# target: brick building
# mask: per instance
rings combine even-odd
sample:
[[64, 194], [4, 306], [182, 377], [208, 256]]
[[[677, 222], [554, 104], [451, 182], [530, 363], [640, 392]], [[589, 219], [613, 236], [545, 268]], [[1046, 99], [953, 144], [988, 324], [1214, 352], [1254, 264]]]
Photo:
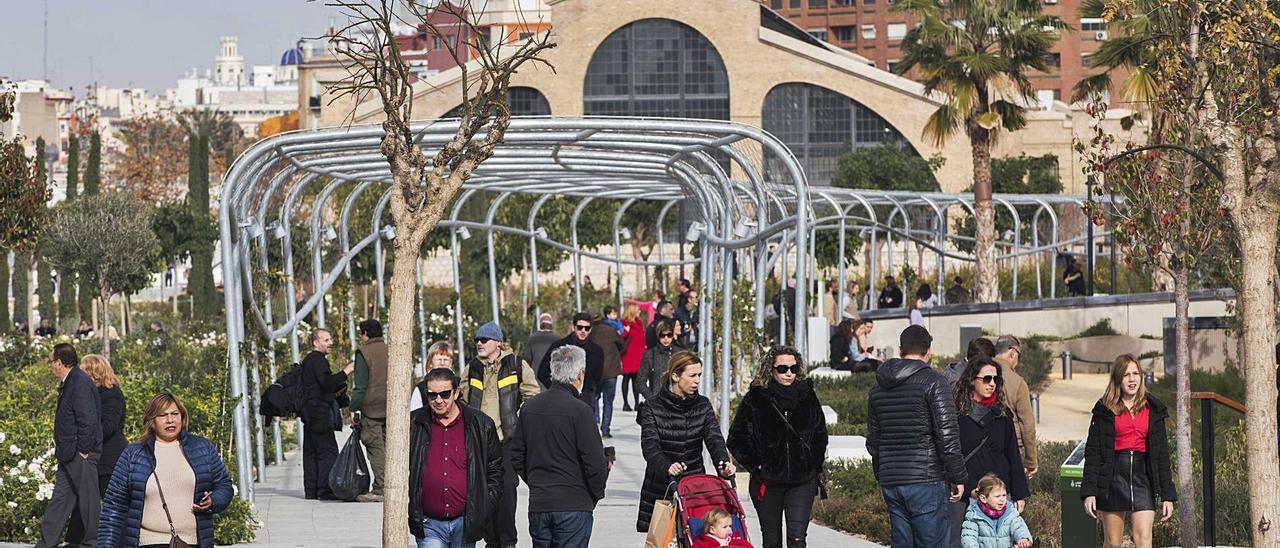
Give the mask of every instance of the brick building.
[[[880, 69], [894, 71], [902, 55], [901, 41], [916, 20], [909, 14], [891, 11], [893, 0], [760, 0], [765, 4], [817, 38], [864, 57]], [[1051, 100], [1070, 100], [1073, 88], [1080, 79], [1099, 70], [1085, 67], [1086, 59], [1107, 37], [1107, 25], [1102, 19], [1081, 19], [1079, 15], [1081, 0], [1042, 0], [1045, 14], [1059, 16], [1072, 30], [1063, 32], [1053, 51], [1050, 65], [1057, 66], [1053, 72], [1032, 74], [1031, 81], [1042, 107], [1047, 107]]]

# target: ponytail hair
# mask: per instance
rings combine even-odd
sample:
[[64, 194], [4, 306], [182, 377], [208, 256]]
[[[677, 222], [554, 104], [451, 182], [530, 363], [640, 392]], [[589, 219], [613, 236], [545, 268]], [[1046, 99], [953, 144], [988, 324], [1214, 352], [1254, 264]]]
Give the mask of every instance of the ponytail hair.
[[977, 499], [981, 496], [989, 496], [992, 491], [997, 488], [1007, 489], [1005, 482], [994, 473], [988, 473], [979, 480], [976, 488], [972, 491], [971, 496], [973, 499]]

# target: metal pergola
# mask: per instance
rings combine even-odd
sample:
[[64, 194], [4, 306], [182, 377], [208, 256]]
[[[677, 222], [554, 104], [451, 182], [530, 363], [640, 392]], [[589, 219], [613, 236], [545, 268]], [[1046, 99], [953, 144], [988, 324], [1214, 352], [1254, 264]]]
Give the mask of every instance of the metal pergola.
[[[501, 232], [529, 239], [533, 302], [538, 300], [537, 246], [552, 246], [571, 253], [576, 307], [582, 310], [581, 265], [583, 258], [642, 267], [696, 266], [700, 310], [721, 312], [699, 314], [697, 352], [719, 363], [718, 380], [708, 374], [700, 389], [719, 403], [722, 425], [727, 427], [734, 338], [731, 300], [735, 276], [754, 279], [753, 327], [765, 327], [765, 280], [772, 272], [796, 279], [794, 326], [781, 314], [780, 338], [806, 352], [810, 281], [817, 275], [814, 245], [818, 231], [838, 231], [841, 257], [850, 231], [872, 244], [869, 278], [874, 295], [881, 237], [887, 244], [887, 269], [894, 271], [895, 243], [902, 244], [902, 262], [914, 245], [919, 261], [929, 254], [940, 282], [949, 263], [973, 261], [953, 246], [964, 237], [948, 232], [948, 220], [973, 213], [972, 195], [857, 191], [827, 187], [809, 187], [800, 164], [782, 142], [761, 130], [734, 122], [664, 119], [520, 117], [513, 119], [502, 146], [473, 175], [438, 228], [449, 230], [454, 292], [461, 294], [458, 254], [460, 233], [483, 231], [488, 246], [490, 317], [498, 321], [500, 282], [494, 268], [493, 236]], [[351, 277], [350, 263], [360, 252], [374, 248], [379, 306], [384, 305], [383, 249], [395, 236], [394, 227], [382, 223], [391, 190], [388, 166], [380, 151], [381, 125], [284, 133], [256, 143], [235, 162], [225, 178], [220, 204], [219, 225], [235, 427], [240, 495], [252, 499], [252, 462], [265, 474], [264, 430], [249, 404], [260, 391], [256, 345], [266, 340], [270, 378], [278, 374], [273, 341], [287, 336], [292, 362], [300, 361], [298, 322], [313, 314], [317, 328], [329, 325], [323, 304], [326, 293], [344, 276]], [[1058, 209], [1083, 204], [1081, 196], [996, 196], [996, 204], [1015, 219], [1013, 235], [1002, 243], [1001, 261], [1031, 256], [1039, 273], [1043, 255], [1083, 242], [1083, 238], [1059, 239]], [[641, 199], [659, 201], [657, 254], [644, 261], [622, 257], [619, 225], [627, 208]], [[613, 200], [621, 203], [613, 220], [613, 254], [584, 251], [577, 242], [579, 214], [593, 200]], [[538, 209], [553, 196], [578, 196], [567, 243], [550, 239], [537, 222]], [[428, 155], [453, 138], [457, 119], [415, 123], [411, 129]], [[518, 193], [538, 195], [523, 226], [503, 226], [493, 219], [505, 200]], [[284, 272], [285, 310], [272, 310], [272, 298], [254, 284], [269, 269]], [[295, 225], [309, 231], [310, 265], [293, 264]], [[465, 205], [479, 196], [490, 200], [483, 222], [459, 218]], [[665, 257], [662, 243], [673, 241], [698, 247], [696, 259]], [[466, 355], [461, 298], [454, 305], [458, 353]], [[1033, 208], [1031, 245], [1024, 245], [1019, 209]], [[669, 231], [668, 214], [678, 204], [684, 208], [688, 223]], [[371, 189], [381, 196], [372, 211], [357, 210], [359, 198]], [[309, 273], [312, 289], [303, 302], [297, 302], [300, 273]], [[326, 260], [321, 250], [325, 240], [337, 238], [341, 254]], [[422, 299], [418, 306], [418, 334], [423, 352], [427, 347]], [[370, 220], [368, 233], [351, 234], [351, 220], [362, 216]], [[256, 351], [246, 368], [238, 349], [247, 341]], [[351, 188], [342, 204], [329, 201], [344, 186]], [[350, 337], [355, 341], [356, 317], [345, 318]], [[279, 463], [280, 435], [278, 422], [273, 433]], [[306, 218], [300, 212], [303, 199], [311, 200]], [[1056, 278], [1056, 264], [1047, 260], [1051, 280]], [[250, 447], [250, 428], [255, 428], [257, 443]], [[1041, 242], [1041, 225], [1053, 236]], [[845, 286], [845, 268], [838, 275], [841, 287]], [[246, 336], [246, 320], [257, 335]]]

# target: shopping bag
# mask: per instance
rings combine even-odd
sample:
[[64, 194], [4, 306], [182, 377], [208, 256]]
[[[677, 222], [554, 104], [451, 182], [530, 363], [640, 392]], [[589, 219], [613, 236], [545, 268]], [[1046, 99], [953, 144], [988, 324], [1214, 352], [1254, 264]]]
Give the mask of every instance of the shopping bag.
[[371, 484], [371, 478], [369, 464], [359, 441], [361, 428], [357, 425], [339, 453], [328, 478], [330, 488], [336, 498], [348, 502], [353, 501], [360, 495], [369, 491]]
[[677, 521], [676, 510], [671, 501], [660, 498], [655, 503], [644, 546], [646, 548], [679, 548], [679, 540], [677, 536]]

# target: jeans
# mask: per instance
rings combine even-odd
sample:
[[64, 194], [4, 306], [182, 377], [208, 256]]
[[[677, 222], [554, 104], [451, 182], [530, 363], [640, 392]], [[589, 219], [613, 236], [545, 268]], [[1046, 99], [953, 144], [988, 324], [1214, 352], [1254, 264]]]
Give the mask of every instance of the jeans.
[[882, 493], [890, 514], [891, 526], [891, 548], [936, 547], [948, 546], [950, 540], [951, 520], [951, 512], [949, 504], [949, 489], [947, 483], [942, 481], [896, 486], [882, 488]]
[[589, 512], [529, 512], [529, 530], [534, 548], [583, 548], [589, 545], [593, 523], [593, 514]]
[[[602, 400], [603, 405], [602, 418], [599, 422], [602, 434], [609, 434], [613, 413], [614, 401], [617, 389], [617, 378], [610, 378], [608, 379], [603, 379], [600, 388], [600, 392], [598, 400]], [[599, 405], [593, 405], [593, 408], [599, 409]]]
[[750, 480], [749, 494], [758, 514], [762, 534], [759, 548], [781, 548], [783, 544], [783, 519], [785, 514], [786, 543], [789, 548], [805, 548], [808, 527], [812, 513], [812, 509], [817, 492], [817, 480], [813, 479], [803, 484], [763, 485], [759, 477], [753, 474]]
[[465, 518], [460, 516], [451, 520], [438, 520], [430, 518], [424, 518], [423, 525], [425, 536], [417, 541], [417, 548], [474, 548], [475, 544], [465, 542], [464, 522]]

